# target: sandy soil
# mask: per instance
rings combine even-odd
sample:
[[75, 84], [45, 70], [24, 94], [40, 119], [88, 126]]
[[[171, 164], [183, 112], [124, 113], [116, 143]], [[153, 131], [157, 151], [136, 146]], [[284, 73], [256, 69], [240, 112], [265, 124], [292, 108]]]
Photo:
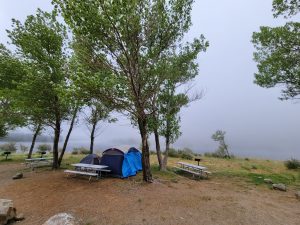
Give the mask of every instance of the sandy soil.
[[40, 225], [53, 215], [62, 212], [72, 213], [76, 218], [80, 218], [84, 224], [102, 225], [106, 224], [123, 225], [158, 225], [162, 224], [175, 225], [197, 225], [201, 224], [210, 225], [300, 225], [300, 201], [296, 200], [293, 189], [286, 192], [273, 191], [265, 187], [257, 187], [243, 181], [219, 179], [213, 177], [209, 180], [196, 181], [181, 177], [177, 182], [158, 180], [151, 184], [144, 184], [133, 178], [123, 180], [107, 178], [89, 183], [86, 179], [74, 178], [67, 178], [62, 171], [50, 171], [24, 172], [25, 179], [14, 180], [10, 178], [18, 171], [22, 170], [22, 165], [18, 164], [2, 165], [0, 167], [0, 198], [13, 199], [18, 212], [24, 213], [26, 219], [16, 224], [25, 225]]

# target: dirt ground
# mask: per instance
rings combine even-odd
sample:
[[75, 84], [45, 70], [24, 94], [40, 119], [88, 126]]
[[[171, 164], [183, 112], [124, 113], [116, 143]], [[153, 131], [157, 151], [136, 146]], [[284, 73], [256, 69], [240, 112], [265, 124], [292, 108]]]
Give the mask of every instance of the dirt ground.
[[135, 178], [125, 179], [119, 179], [107, 178], [89, 183], [87, 179], [75, 178], [67, 178], [62, 171], [50, 171], [39, 170], [32, 172], [28, 171], [24, 173], [24, 179], [12, 181], [11, 177], [18, 171], [22, 170], [23, 166], [19, 164], [1, 164], [0, 169], [0, 198], [13, 199], [18, 212], [24, 213], [26, 220], [16, 223], [22, 225], [42, 225], [49, 217], [61, 212], [67, 212], [82, 220], [84, 225], [110, 225], [158, 225], [162, 224], [171, 225], [197, 225], [201, 224], [210, 225], [300, 225], [300, 201], [296, 199], [294, 195], [295, 191], [282, 192], [270, 190], [264, 186], [257, 186], [241, 181], [213, 177], [209, 180], [196, 181], [181, 177], [173, 181], [156, 180], [153, 184], [143, 184]]

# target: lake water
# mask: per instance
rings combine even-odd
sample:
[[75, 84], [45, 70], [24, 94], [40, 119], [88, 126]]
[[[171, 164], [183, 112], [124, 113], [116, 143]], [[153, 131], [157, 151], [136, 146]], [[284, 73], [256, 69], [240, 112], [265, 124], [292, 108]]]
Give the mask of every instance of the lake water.
[[[230, 152], [239, 157], [261, 158], [263, 159], [286, 160], [292, 158], [296, 158], [300, 159], [300, 151], [274, 151], [274, 149], [270, 150], [266, 149], [267, 150], [249, 150], [245, 149], [241, 150], [233, 147], [230, 147]], [[138, 148], [140, 147], [139, 141], [131, 140], [125, 143], [123, 142], [104, 142], [96, 141], [94, 145], [94, 152], [101, 152], [106, 149], [113, 147], [120, 146], [134, 146]], [[89, 141], [84, 142], [80, 140], [76, 140], [72, 139], [74, 140], [69, 141], [67, 148], [67, 152], [71, 152], [75, 148], [83, 147], [89, 149]], [[31, 142], [15, 142], [18, 150], [20, 150], [20, 145], [28, 146], [26, 147], [30, 148]], [[52, 146], [52, 142], [36, 142], [35, 147], [35, 152], [40, 144], [47, 144]], [[201, 153], [208, 152], [207, 149], [198, 149], [191, 147], [194, 152]], [[153, 149], [155, 145], [154, 143], [150, 143], [150, 148]], [[58, 147], [62, 148], [64, 142], [60, 142]], [[175, 148], [183, 148], [186, 146], [181, 146], [175, 145]], [[0, 145], [9, 142], [0, 141]], [[211, 147], [213, 148], [208, 149], [215, 149], [215, 147]]]

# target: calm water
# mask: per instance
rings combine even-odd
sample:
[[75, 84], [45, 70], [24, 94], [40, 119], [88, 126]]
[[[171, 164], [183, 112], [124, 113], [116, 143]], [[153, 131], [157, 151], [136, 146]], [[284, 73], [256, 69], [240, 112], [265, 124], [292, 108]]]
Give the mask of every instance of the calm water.
[[[296, 158], [300, 159], [300, 151], [276, 151], [268, 149], [260, 151], [256, 150], [250, 150], [244, 149], [242, 150], [231, 147], [230, 152], [237, 156], [242, 157], [247, 157], [267, 159], [286, 160], [292, 158]], [[124, 145], [129, 146], [134, 146], [138, 148], [140, 146], [138, 142], [131, 140], [131, 143], [127, 142], [127, 143], [108, 142], [108, 143], [96, 141], [94, 145], [94, 152], [101, 152], [106, 149], [113, 147]], [[67, 147], [67, 152], [71, 152], [75, 148], [83, 147], [89, 149], [89, 142], [87, 141], [83, 142], [83, 141], [70, 140]], [[28, 146], [26, 147], [30, 148], [31, 142], [15, 142], [18, 150], [20, 150], [20, 145]], [[35, 152], [40, 144], [48, 144], [52, 146], [52, 142], [36, 142], [35, 147]], [[195, 152], [199, 153], [210, 152], [205, 149], [201, 149], [195, 150], [197, 148], [190, 147]], [[150, 143], [150, 148], [153, 149], [155, 145], [154, 143]], [[63, 142], [60, 142], [59, 145], [60, 149], [63, 145]], [[0, 145], [9, 142], [0, 141]], [[181, 146], [176, 146], [175, 144], [175, 148], [184, 148]], [[209, 149], [216, 149], [213, 147]]]

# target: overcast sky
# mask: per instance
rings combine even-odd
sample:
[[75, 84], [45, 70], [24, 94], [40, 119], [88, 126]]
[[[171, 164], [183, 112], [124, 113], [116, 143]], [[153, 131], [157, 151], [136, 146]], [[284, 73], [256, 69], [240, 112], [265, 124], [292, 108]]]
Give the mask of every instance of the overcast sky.
[[[196, 0], [193, 9], [192, 19], [194, 24], [187, 36], [187, 40], [203, 34], [211, 44], [207, 52], [200, 55], [198, 60], [200, 72], [196, 80], [195, 90], [205, 90], [205, 95], [203, 99], [182, 110], [181, 114], [182, 120], [182, 137], [175, 143], [175, 147], [188, 147], [198, 152], [213, 151], [218, 145], [212, 141], [211, 136], [216, 130], [221, 129], [227, 132], [226, 139], [232, 152], [237, 155], [281, 159], [286, 159], [292, 157], [300, 157], [300, 121], [299, 117], [300, 111], [300, 103], [289, 101], [279, 101], [280, 89], [266, 89], [256, 86], [253, 82], [254, 74], [257, 70], [253, 57], [253, 46], [251, 42], [252, 32], [258, 30], [260, 26], [274, 26], [281, 25], [286, 22], [282, 18], [274, 19], [272, 15], [272, 0]], [[38, 7], [44, 10], [51, 10], [51, 0], [0, 0], [0, 42], [5, 44], [8, 40], [5, 30], [11, 27], [11, 17], [24, 21], [27, 15], [33, 14]], [[111, 125], [106, 125], [104, 131], [96, 140], [96, 147], [101, 148], [119, 145], [139, 145], [139, 134], [126, 119], [120, 118], [118, 123]], [[70, 147], [83, 145], [88, 147], [88, 132], [83, 124], [77, 126], [72, 136]], [[150, 146], [154, 147], [153, 140]]]

